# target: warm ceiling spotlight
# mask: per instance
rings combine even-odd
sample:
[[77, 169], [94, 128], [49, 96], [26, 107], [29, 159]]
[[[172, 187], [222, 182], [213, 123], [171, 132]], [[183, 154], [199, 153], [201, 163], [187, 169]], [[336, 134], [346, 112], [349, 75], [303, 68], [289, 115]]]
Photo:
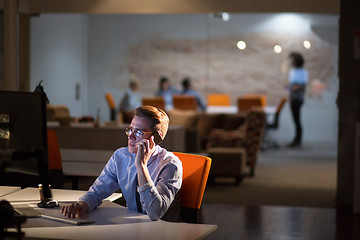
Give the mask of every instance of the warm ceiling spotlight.
[[274, 48], [274, 52], [277, 53], [281, 53], [282, 51], [282, 47], [279, 45], [275, 45]]
[[241, 50], [244, 50], [246, 48], [246, 44], [245, 41], [238, 41], [237, 44], [237, 48]]
[[306, 49], [310, 49], [311, 47], [311, 43], [307, 40], [306, 39], [303, 43], [303, 45]]

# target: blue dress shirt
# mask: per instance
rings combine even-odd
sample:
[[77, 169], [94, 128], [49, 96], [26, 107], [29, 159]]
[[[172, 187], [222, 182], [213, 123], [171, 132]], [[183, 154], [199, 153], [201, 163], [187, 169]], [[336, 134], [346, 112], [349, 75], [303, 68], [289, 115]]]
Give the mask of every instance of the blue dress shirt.
[[86, 194], [82, 196], [79, 200], [84, 201], [89, 205], [89, 212], [102, 203], [102, 200], [109, 196], [120, 188], [127, 203], [127, 207], [131, 210], [137, 211], [136, 198], [136, 191], [140, 192], [140, 199], [142, 207], [144, 213], [148, 214], [149, 218], [153, 220], [159, 219], [167, 212], [182, 184], [182, 176], [183, 170], [181, 161], [171, 152], [157, 145], [155, 150], [148, 162], [148, 168], [152, 181], [149, 182], [137, 188], [136, 187], [137, 170], [135, 164], [136, 153], [130, 153], [127, 146], [116, 150], [102, 171], [100, 175], [95, 181]]

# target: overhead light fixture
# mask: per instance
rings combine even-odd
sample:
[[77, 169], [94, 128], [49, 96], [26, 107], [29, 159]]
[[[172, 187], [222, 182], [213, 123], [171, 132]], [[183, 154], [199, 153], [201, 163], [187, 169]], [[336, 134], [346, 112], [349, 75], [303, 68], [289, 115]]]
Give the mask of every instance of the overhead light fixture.
[[244, 50], [246, 47], [246, 42], [241, 40], [237, 42], [237, 48], [241, 50]]
[[311, 43], [307, 40], [306, 39], [303, 43], [303, 45], [306, 49], [310, 49], [311, 47]]
[[280, 53], [282, 52], [282, 47], [279, 45], [275, 45], [274, 48], [274, 52], [279, 54]]
[[216, 18], [220, 18], [225, 22], [229, 21], [230, 19], [230, 14], [226, 12], [219, 12], [211, 14], [212, 16]]

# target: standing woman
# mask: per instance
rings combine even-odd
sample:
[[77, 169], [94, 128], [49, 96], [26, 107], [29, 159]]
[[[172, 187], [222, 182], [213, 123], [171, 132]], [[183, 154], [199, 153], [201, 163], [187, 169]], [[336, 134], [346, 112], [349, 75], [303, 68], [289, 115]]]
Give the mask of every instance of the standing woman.
[[289, 72], [290, 96], [290, 105], [294, 123], [295, 125], [295, 138], [291, 143], [286, 146], [289, 147], [301, 147], [302, 139], [302, 128], [300, 111], [304, 100], [306, 85], [308, 81], [308, 71], [303, 68], [304, 64], [304, 58], [300, 53], [296, 52], [292, 52], [289, 57], [291, 64], [291, 68]]

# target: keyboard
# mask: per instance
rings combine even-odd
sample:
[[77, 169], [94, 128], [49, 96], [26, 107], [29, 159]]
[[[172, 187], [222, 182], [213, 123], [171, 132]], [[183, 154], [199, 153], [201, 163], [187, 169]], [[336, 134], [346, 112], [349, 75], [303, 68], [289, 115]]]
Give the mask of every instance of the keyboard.
[[25, 216], [29, 218], [41, 218], [54, 221], [75, 225], [82, 225], [95, 223], [95, 221], [90, 219], [74, 219], [63, 216], [60, 212], [60, 208], [48, 210], [50, 209], [43, 209], [44, 213], [42, 213], [29, 205], [25, 204], [19, 204], [13, 206], [15, 215], [21, 215]]

